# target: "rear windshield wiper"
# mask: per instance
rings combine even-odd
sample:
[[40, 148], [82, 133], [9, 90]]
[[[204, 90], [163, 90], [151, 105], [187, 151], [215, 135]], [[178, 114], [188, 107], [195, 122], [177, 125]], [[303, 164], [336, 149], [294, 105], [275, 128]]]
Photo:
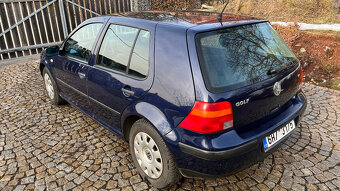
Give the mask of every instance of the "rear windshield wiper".
[[295, 65], [293, 61], [289, 63], [289, 66], [288, 64], [285, 68], [284, 66], [280, 71], [279, 69], [279, 73], [284, 72], [290, 70], [296, 66], [296, 62]]
[[277, 72], [277, 70], [275, 69], [271, 69], [273, 68], [269, 69], [267, 72], [267, 76], [268, 75], [276, 74]]

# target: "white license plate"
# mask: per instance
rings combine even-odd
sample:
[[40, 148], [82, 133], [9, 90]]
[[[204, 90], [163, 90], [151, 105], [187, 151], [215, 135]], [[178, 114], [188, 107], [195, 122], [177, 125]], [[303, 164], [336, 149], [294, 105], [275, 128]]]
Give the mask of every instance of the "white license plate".
[[292, 121], [283, 127], [279, 129], [275, 132], [268, 136], [264, 138], [263, 139], [264, 148], [265, 152], [267, 150], [276, 143], [280, 141], [280, 140], [286, 136], [294, 129], [295, 129], [295, 124], [294, 120]]

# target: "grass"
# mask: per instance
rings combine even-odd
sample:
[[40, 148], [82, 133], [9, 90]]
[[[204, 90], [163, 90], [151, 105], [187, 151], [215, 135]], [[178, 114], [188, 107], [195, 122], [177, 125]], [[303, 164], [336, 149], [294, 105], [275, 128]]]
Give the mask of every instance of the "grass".
[[332, 78], [334, 74], [336, 74], [340, 71], [339, 67], [337, 67], [334, 63], [330, 62], [328, 62], [324, 64], [321, 64], [321, 68], [325, 73], [326, 75], [327, 73], [328, 77]]
[[335, 78], [327, 82], [325, 86], [332, 89], [339, 90], [340, 92], [340, 78]]
[[[267, 19], [271, 21], [282, 21], [299, 22], [303, 22], [317, 24], [325, 24], [340, 23], [340, 14], [336, 12], [333, 6], [333, 0], [319, 0], [320, 3], [318, 7], [317, 0], [242, 0], [240, 9], [238, 13]], [[236, 1], [231, 1], [228, 7], [229, 12], [235, 12], [236, 5]], [[223, 7], [223, 5], [217, 5], [215, 2], [215, 7], [220, 11]]]
[[340, 31], [326, 31], [310, 30], [306, 30], [303, 32], [306, 32], [308, 34], [322, 36], [333, 37], [337, 39], [340, 39]]

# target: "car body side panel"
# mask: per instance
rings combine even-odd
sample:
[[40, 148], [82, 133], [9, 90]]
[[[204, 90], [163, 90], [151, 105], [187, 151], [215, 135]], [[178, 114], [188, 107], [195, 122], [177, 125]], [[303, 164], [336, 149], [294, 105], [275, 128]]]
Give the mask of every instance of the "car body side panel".
[[[176, 27], [172, 25], [160, 24], [156, 27], [155, 48], [155, 74], [153, 86], [145, 96], [132, 105], [123, 113], [122, 118], [123, 122], [128, 117], [129, 111], [135, 111], [148, 120], [154, 125], [161, 135], [164, 135], [168, 133], [174, 128], [187, 116], [194, 104], [195, 100], [195, 94], [194, 87], [188, 54], [186, 38], [186, 28]], [[149, 106], [153, 104], [153, 108]]]
[[170, 123], [169, 121], [162, 111], [153, 105], [149, 103], [142, 101], [138, 101], [140, 102], [134, 103], [135, 104], [129, 106], [122, 114], [122, 121], [121, 125], [123, 128], [125, 120], [130, 116], [137, 116], [145, 119], [151, 123], [158, 131], [161, 135], [164, 135], [171, 131], [173, 127]]
[[[126, 18], [112, 17], [107, 24], [107, 25], [101, 35], [95, 48], [93, 61], [89, 64], [92, 66], [88, 74], [88, 94], [91, 105], [90, 111], [97, 117], [104, 121], [114, 128], [121, 130], [120, 122], [121, 118], [121, 114], [127, 106], [139, 100], [151, 88], [154, 76], [154, 45], [155, 23], [138, 22], [134, 21], [136, 19], [129, 19], [130, 23], [126, 21]], [[146, 79], [135, 79], [124, 74], [118, 73], [112, 70], [107, 70], [96, 65], [96, 62], [103, 39], [110, 24], [117, 25], [129, 26], [149, 31], [150, 33], [150, 48], [149, 71], [148, 75]], [[126, 88], [127, 87], [134, 92], [134, 96], [127, 97], [123, 95], [122, 88]]]

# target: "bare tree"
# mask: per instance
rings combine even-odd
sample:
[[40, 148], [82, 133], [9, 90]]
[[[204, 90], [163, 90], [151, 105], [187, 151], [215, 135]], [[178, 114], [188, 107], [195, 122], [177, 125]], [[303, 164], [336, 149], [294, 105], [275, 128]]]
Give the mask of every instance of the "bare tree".
[[316, 0], [316, 7], [319, 8], [320, 8], [320, 0]]
[[241, 4], [241, 0], [237, 0], [235, 9], [235, 13], [236, 13], [240, 10]]
[[334, 7], [338, 12], [339, 14], [340, 12], [340, 0], [334, 0]]

